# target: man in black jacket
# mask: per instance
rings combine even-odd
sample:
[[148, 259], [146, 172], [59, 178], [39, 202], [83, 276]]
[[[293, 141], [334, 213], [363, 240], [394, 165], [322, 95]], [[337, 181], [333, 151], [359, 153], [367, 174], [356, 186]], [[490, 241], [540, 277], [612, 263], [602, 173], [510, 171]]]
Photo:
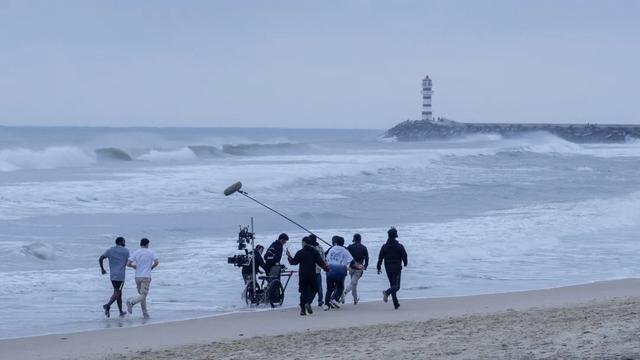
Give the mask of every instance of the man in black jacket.
[[302, 249], [297, 252], [293, 258], [287, 249], [288, 262], [292, 265], [299, 265], [299, 281], [300, 303], [300, 315], [304, 316], [307, 313], [312, 314], [313, 312], [311, 305], [312, 300], [316, 290], [316, 265], [321, 267], [326, 271], [330, 271], [327, 265], [313, 245], [311, 240], [307, 237], [304, 237], [302, 241]]
[[393, 227], [387, 231], [388, 237], [387, 241], [382, 247], [379, 254], [377, 265], [377, 271], [379, 275], [381, 272], [381, 266], [384, 260], [384, 262], [386, 273], [391, 287], [383, 292], [383, 301], [388, 303], [388, 296], [391, 295], [394, 303], [394, 308], [398, 309], [400, 306], [396, 295], [400, 288], [402, 264], [406, 267], [408, 263], [407, 254], [403, 246], [397, 241], [398, 235], [397, 230]]
[[266, 271], [266, 266], [264, 261], [262, 257], [262, 253], [265, 248], [261, 245], [257, 245], [254, 250], [253, 258], [249, 264], [241, 268], [241, 272], [246, 285], [252, 280], [256, 283], [255, 278], [253, 276], [252, 266], [255, 266], [255, 274], [259, 274], [261, 268]]
[[367, 247], [361, 244], [361, 235], [357, 233], [353, 235], [353, 243], [348, 246], [347, 249], [354, 259], [348, 270], [351, 281], [347, 285], [340, 301], [345, 304], [345, 298], [348, 293], [352, 291], [354, 305], [358, 303], [359, 299], [357, 292], [357, 287], [359, 279], [362, 277], [364, 272], [368, 267], [369, 257]]
[[[267, 276], [276, 276], [271, 274], [271, 268], [275, 265], [280, 263], [282, 257], [284, 244], [290, 239], [286, 233], [283, 233], [279, 235], [278, 239], [271, 244], [267, 250], [264, 258], [265, 262], [265, 270]], [[277, 276], [279, 276], [279, 268], [278, 270]]]

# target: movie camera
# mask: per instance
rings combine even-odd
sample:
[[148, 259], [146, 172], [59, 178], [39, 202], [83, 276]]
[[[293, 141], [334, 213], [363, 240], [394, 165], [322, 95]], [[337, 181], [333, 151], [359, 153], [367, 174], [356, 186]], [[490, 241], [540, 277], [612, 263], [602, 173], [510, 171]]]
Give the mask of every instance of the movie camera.
[[237, 254], [231, 257], [228, 257], [228, 264], [232, 264], [237, 267], [247, 266], [251, 263], [253, 256], [253, 251], [249, 251], [247, 248], [248, 244], [253, 250], [254, 232], [250, 231], [248, 226], [240, 227], [240, 230], [238, 234], [237, 247], [238, 251], [244, 251], [244, 254]]

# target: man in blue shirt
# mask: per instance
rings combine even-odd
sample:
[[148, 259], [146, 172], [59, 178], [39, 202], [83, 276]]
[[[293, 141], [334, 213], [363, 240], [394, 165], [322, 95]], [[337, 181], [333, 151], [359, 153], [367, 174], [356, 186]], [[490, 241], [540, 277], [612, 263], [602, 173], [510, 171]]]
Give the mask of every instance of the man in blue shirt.
[[110, 307], [116, 300], [120, 313], [120, 317], [124, 317], [127, 313], [123, 311], [122, 304], [122, 291], [125, 281], [125, 272], [126, 266], [129, 256], [129, 250], [125, 248], [125, 239], [122, 237], [117, 237], [115, 241], [116, 245], [110, 248], [101, 255], [98, 260], [103, 275], [107, 274], [107, 273], [103, 265], [104, 258], [109, 260], [109, 267], [110, 277], [113, 288], [113, 293], [108, 303], [103, 305], [106, 318], [110, 317]]

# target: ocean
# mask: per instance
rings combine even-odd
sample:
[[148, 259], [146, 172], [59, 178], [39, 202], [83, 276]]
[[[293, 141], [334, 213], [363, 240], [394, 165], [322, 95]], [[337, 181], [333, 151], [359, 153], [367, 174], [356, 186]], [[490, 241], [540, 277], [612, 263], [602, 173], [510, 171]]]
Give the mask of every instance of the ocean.
[[[235, 255], [238, 229], [254, 220], [257, 243], [267, 246], [282, 232], [290, 234], [289, 249], [295, 253], [306, 232], [239, 194], [224, 197], [223, 189], [239, 180], [248, 194], [292, 218], [328, 241], [335, 234], [349, 239], [358, 232], [369, 249], [371, 265], [359, 284], [362, 301], [377, 300], [387, 285], [386, 276], [375, 274], [375, 263], [389, 227], [395, 226], [410, 258], [403, 275], [400, 298], [425, 298], [526, 290], [637, 276], [640, 271], [640, 142], [632, 141], [622, 144], [575, 144], [546, 133], [532, 133], [515, 139], [488, 134], [443, 141], [404, 143], [381, 138], [383, 130], [319, 130], [281, 129], [16, 127], [0, 127], [0, 338], [129, 326], [207, 316], [237, 311], [250, 311], [241, 298], [243, 283], [239, 269], [227, 263], [227, 257]], [[125, 236], [129, 250], [137, 249], [140, 238], [148, 237], [161, 262], [154, 272], [148, 300], [152, 319], [144, 321], [137, 307], [133, 315], [119, 320], [112, 308], [112, 319], [105, 319], [102, 308], [112, 292], [108, 276], [101, 276], [97, 259], [119, 236]], [[285, 306], [297, 305], [297, 279], [294, 275], [286, 291]], [[129, 268], [123, 297], [135, 295], [133, 274]]]

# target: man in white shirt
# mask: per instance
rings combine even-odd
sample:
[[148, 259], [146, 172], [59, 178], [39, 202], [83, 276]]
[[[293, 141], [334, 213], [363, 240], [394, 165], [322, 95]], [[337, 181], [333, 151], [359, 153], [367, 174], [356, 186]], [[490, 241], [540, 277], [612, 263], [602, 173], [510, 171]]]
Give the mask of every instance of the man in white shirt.
[[149, 316], [146, 304], [146, 298], [148, 294], [151, 280], [151, 271], [158, 266], [159, 262], [157, 257], [154, 251], [148, 249], [149, 241], [146, 237], [140, 240], [140, 244], [141, 248], [135, 251], [128, 260], [127, 266], [135, 269], [135, 279], [139, 296], [134, 298], [132, 297], [127, 299], [127, 309], [130, 315], [132, 314], [134, 304], [140, 303], [144, 318], [148, 320]]
[[326, 260], [330, 269], [326, 276], [327, 284], [327, 290], [325, 296], [325, 303], [327, 307], [327, 310], [340, 307], [338, 303], [344, 291], [344, 280], [347, 274], [348, 267], [353, 261], [353, 257], [345, 247], [344, 249], [344, 238], [335, 235], [332, 239], [333, 246], [327, 251]]

